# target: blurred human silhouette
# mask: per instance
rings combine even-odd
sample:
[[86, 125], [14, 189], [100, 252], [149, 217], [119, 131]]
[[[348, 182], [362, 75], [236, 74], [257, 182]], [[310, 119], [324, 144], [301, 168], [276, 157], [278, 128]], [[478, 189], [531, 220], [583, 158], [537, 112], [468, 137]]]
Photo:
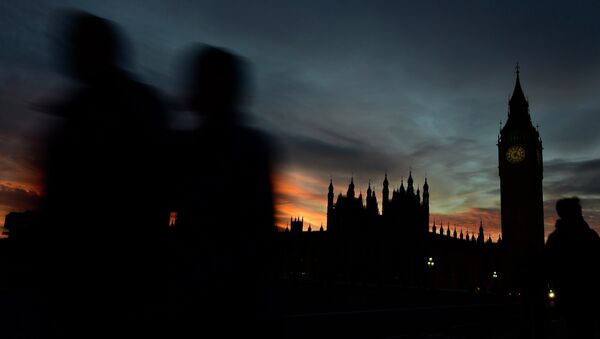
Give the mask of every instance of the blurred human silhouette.
[[[177, 222], [176, 230], [177, 238], [177, 279], [173, 288], [179, 292], [174, 298], [176, 328], [180, 337], [209, 335], [223, 338], [254, 337], [268, 337], [264, 324], [267, 320], [267, 296], [270, 286], [272, 238], [274, 234], [273, 205], [270, 171], [269, 148], [265, 137], [258, 132], [244, 125], [241, 120], [241, 106], [243, 95], [243, 64], [238, 57], [220, 48], [207, 47], [194, 52], [190, 80], [188, 84], [188, 103], [191, 109], [202, 117], [204, 122], [201, 128], [180, 138], [176, 170]], [[268, 325], [275, 325], [273, 320]]]
[[565, 318], [570, 338], [594, 338], [594, 329], [596, 325], [598, 310], [598, 289], [600, 285], [600, 274], [597, 267], [600, 260], [600, 238], [596, 232], [591, 229], [583, 217], [579, 198], [574, 197], [557, 200], [556, 209], [559, 218], [556, 222], [555, 230], [549, 235], [545, 248], [549, 279], [556, 292], [557, 307], [561, 310]]
[[123, 41], [117, 29], [111, 22], [90, 14], [77, 12], [67, 15], [63, 61], [71, 77], [78, 81], [78, 86], [61, 102], [52, 106], [52, 113], [62, 118], [61, 124], [50, 141], [47, 157], [45, 211], [47, 221], [38, 235], [39, 248], [40, 280], [48, 300], [49, 330], [50, 337], [73, 338], [112, 337], [116, 334], [141, 337], [158, 331], [160, 314], [166, 294], [163, 250], [168, 219], [164, 210], [164, 181], [160, 176], [163, 159], [160, 152], [165, 114], [158, 96], [148, 87], [136, 81], [120, 67]]

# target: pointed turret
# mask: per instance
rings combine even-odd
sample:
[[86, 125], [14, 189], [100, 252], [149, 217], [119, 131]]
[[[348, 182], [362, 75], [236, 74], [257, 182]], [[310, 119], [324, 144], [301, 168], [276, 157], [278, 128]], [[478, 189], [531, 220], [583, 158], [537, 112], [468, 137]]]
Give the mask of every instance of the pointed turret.
[[427, 181], [427, 177], [425, 177], [425, 181], [423, 187], [423, 204], [424, 206], [428, 206], [429, 204], [429, 186]]
[[[528, 111], [521, 111], [522, 108], [528, 108], [528, 101], [523, 91], [522, 87], [520, 83], [520, 68], [517, 62], [516, 69], [516, 77], [515, 86], [511, 97], [509, 101], [509, 105], [511, 109], [516, 108], [518, 112], [513, 113], [528, 113]], [[511, 117], [511, 113], [509, 113], [509, 117]]]
[[518, 64], [517, 62], [516, 73], [516, 77], [515, 86], [511, 97], [509, 101], [509, 108], [508, 119], [505, 126], [501, 131], [501, 136], [505, 130], [510, 130], [515, 128], [523, 130], [524, 129], [533, 131], [535, 130], [531, 121], [531, 117], [529, 111], [529, 104], [521, 85], [520, 80], [520, 73]]
[[435, 223], [435, 219], [434, 218], [432, 229], [432, 233], [436, 234], [437, 228]]
[[351, 178], [351, 181], [348, 187], [347, 196], [349, 198], [353, 198], [355, 197], [355, 193], [354, 189], [355, 187], [353, 181], [353, 175]]
[[332, 226], [333, 215], [334, 205], [334, 187], [332, 181], [332, 176], [330, 179], [330, 183], [328, 188], [327, 205], [327, 222], [328, 228]]
[[414, 190], [412, 174], [412, 170], [409, 171], [409, 176], [407, 182], [407, 193], [411, 195], [415, 194], [414, 193]]
[[386, 171], [385, 176], [383, 183], [382, 198], [382, 214], [386, 214], [388, 209], [389, 197], [389, 184], [387, 176], [387, 172]]
[[367, 190], [366, 201], [366, 205], [368, 214], [372, 216], [376, 216], [379, 214], [378, 209], [376, 196], [374, 187], [372, 190], [370, 181], [369, 179], [369, 185]]
[[483, 244], [485, 240], [484, 235], [484, 230], [482, 220], [480, 217], [480, 222], [479, 233], [477, 239], [477, 243], [482, 244]]

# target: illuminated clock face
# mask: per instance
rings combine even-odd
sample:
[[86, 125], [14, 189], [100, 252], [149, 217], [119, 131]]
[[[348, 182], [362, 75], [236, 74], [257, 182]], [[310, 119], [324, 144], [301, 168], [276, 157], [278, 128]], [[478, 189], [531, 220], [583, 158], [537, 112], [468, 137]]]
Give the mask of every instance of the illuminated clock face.
[[516, 164], [524, 160], [525, 156], [525, 151], [522, 147], [518, 146], [512, 146], [507, 150], [506, 155], [506, 157], [509, 162], [513, 164]]

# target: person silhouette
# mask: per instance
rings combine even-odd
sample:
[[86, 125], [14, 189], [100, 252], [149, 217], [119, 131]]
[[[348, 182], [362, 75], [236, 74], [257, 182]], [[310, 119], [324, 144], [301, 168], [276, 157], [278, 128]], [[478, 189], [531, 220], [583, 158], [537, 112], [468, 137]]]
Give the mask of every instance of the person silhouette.
[[202, 127], [186, 135], [180, 143], [177, 170], [178, 185], [174, 195], [178, 196], [176, 225], [178, 278], [174, 289], [180, 292], [175, 298], [176, 324], [180, 337], [218, 333], [221, 338], [254, 337], [269, 337], [274, 322], [268, 316], [268, 296], [271, 283], [273, 253], [274, 219], [270, 164], [270, 151], [266, 136], [246, 126], [242, 121], [241, 107], [244, 95], [244, 69], [241, 59], [224, 49], [208, 46], [192, 53], [193, 64], [187, 86], [189, 107], [203, 119]]
[[557, 200], [556, 209], [559, 218], [556, 222], [555, 229], [548, 237], [545, 248], [546, 263], [550, 284], [555, 291], [557, 307], [564, 316], [569, 336], [573, 338], [592, 338], [594, 335], [599, 298], [597, 296], [600, 277], [597, 267], [600, 257], [600, 238], [596, 232], [592, 230], [584, 219], [579, 198], [574, 197]]
[[76, 12], [66, 16], [66, 28], [63, 60], [69, 75], [77, 82], [77, 87], [59, 103], [51, 106], [51, 113], [59, 117], [60, 124], [49, 141], [45, 171], [46, 189], [43, 206], [46, 222], [38, 233], [40, 281], [47, 299], [48, 336], [66, 338], [102, 338], [120, 335], [141, 337], [156, 332], [166, 296], [163, 250], [168, 217], [164, 209], [164, 191], [161, 176], [161, 151], [165, 114], [161, 100], [152, 89], [136, 81], [121, 67], [123, 40], [115, 25], [107, 20], [88, 13]]

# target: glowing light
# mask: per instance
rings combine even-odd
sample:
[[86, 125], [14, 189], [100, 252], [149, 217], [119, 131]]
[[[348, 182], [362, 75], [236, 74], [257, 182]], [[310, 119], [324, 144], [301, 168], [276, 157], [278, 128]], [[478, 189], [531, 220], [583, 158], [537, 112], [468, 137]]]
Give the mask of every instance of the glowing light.
[[551, 289], [550, 288], [548, 295], [549, 299], [553, 300], [554, 298], [555, 300], [555, 292]]
[[428, 267], [432, 268], [435, 264], [435, 262], [434, 262], [432, 257], [429, 257], [428, 261], [427, 263]]
[[495, 270], [492, 274], [492, 276], [494, 279], [498, 278], [498, 275], [496, 271]]
[[169, 221], [169, 225], [170, 227], [174, 227], [176, 225], [177, 217], [177, 213], [176, 211], [172, 211], [171, 213], [170, 211]]

